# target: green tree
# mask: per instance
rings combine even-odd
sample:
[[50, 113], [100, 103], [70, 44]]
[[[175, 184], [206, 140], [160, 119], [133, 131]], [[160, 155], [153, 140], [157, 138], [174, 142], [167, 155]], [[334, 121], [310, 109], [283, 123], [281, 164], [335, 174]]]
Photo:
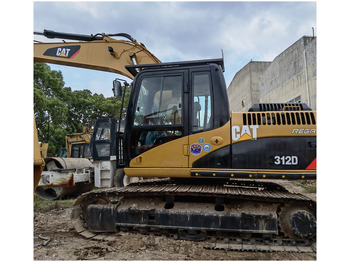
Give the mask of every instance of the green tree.
[[[64, 87], [63, 74], [59, 71], [51, 70], [47, 64], [41, 63], [34, 63], [34, 110], [37, 126], [39, 138], [40, 142], [49, 142], [49, 152], [55, 155], [60, 148], [65, 146], [65, 135], [73, 133], [82, 132], [84, 124], [92, 127], [98, 118], [115, 118], [119, 119], [121, 104], [121, 99], [114, 97], [105, 98], [102, 94], [92, 94], [90, 90], [78, 90], [72, 91], [71, 87]], [[130, 92], [130, 87], [127, 87], [126, 92], [124, 107], [126, 106]], [[123, 110], [124, 117], [127, 110]]]
[[38, 132], [39, 140], [43, 142], [49, 142], [49, 151], [56, 150], [56, 146], [64, 146], [64, 141], [58, 145], [56, 143], [52, 143], [52, 137], [55, 132], [55, 129], [60, 128], [64, 128], [64, 123], [67, 122], [67, 111], [68, 109], [62, 99], [62, 91], [64, 84], [62, 73], [59, 71], [51, 71], [48, 65], [40, 63], [34, 63], [34, 111]]

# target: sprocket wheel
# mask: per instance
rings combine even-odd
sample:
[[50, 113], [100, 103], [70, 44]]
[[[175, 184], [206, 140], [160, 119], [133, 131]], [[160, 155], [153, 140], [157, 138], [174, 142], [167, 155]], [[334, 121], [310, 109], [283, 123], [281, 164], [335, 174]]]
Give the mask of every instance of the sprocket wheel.
[[301, 240], [309, 239], [313, 238], [316, 234], [316, 215], [314, 211], [306, 207], [292, 206], [287, 206], [282, 208], [279, 219], [279, 225], [282, 231], [285, 235], [291, 239], [297, 239], [295, 240], [303, 239]]

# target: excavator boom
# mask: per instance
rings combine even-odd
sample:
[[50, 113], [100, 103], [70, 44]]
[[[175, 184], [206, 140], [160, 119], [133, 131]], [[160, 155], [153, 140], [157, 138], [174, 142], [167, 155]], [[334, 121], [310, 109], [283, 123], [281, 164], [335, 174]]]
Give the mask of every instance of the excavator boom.
[[[138, 42], [128, 34], [123, 33], [106, 35], [108, 34], [85, 35], [77, 34], [60, 33], [44, 29], [43, 33], [34, 32], [35, 35], [42, 35], [48, 38], [59, 38], [63, 39], [74, 40], [74, 42], [60, 42], [46, 43], [38, 42], [34, 43], [34, 61], [39, 62], [50, 63], [103, 71], [116, 73], [132, 79], [136, 75], [124, 67], [127, 65], [149, 64], [160, 63], [160, 60], [147, 50], [144, 44]], [[118, 40], [111, 37], [112, 36], [124, 37], [127, 40]]]

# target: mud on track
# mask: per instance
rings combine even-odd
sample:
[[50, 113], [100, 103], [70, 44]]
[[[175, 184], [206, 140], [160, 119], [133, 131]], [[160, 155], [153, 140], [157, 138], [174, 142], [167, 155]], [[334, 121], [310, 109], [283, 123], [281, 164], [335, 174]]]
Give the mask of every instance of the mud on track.
[[[72, 225], [70, 219], [71, 208], [58, 208], [48, 211], [34, 211], [34, 234], [33, 238], [34, 244], [34, 260], [316, 260], [316, 253], [296, 253], [276, 252], [272, 253], [266, 252], [240, 252], [221, 250], [208, 250], [203, 248], [203, 243], [180, 240], [174, 240], [160, 236], [153, 236], [120, 232], [116, 241], [110, 242], [102, 242], [86, 239], [78, 235]], [[296, 187], [292, 191], [299, 191]]]

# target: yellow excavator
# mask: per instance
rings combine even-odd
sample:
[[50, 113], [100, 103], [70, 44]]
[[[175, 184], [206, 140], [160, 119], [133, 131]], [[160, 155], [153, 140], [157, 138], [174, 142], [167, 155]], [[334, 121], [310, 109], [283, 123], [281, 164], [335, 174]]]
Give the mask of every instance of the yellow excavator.
[[65, 138], [65, 143], [66, 147], [65, 148], [61, 148], [58, 153], [58, 157], [77, 158], [89, 158], [91, 157], [90, 146], [90, 141], [93, 130], [87, 126], [83, 126], [83, 132], [79, 133], [67, 134]]
[[[121, 231], [131, 231], [153, 234], [163, 234], [176, 239], [203, 241], [207, 247], [232, 250], [310, 252], [316, 252], [316, 202], [303, 195], [290, 192], [278, 183], [270, 181], [289, 180], [316, 180], [316, 112], [304, 104], [277, 103], [255, 104], [247, 112], [230, 113], [225, 81], [223, 76], [224, 62], [222, 58], [205, 60], [163, 63], [156, 62], [141, 64], [132, 62], [135, 53], [113, 47], [110, 38], [105, 35], [87, 36], [58, 34], [71, 39], [105, 45], [104, 55], [111, 61], [126, 54], [125, 70], [117, 69], [121, 74], [134, 77], [126, 114], [124, 129], [121, 133], [120, 125], [107, 118], [96, 122], [90, 144], [92, 154], [105, 159], [115, 153], [117, 173], [132, 177], [151, 177], [155, 179], [144, 180], [121, 187], [102, 189], [82, 194], [75, 202], [72, 213], [72, 221], [77, 232], [87, 238], [101, 240], [118, 240], [112, 234]], [[55, 56], [60, 62], [70, 59], [79, 61], [79, 56], [84, 57], [81, 41], [62, 45], [54, 44], [41, 49], [43, 57]], [[116, 82], [116, 90], [120, 93], [120, 83]], [[96, 57], [92, 49], [89, 57]], [[95, 59], [101, 61], [101, 54]], [[51, 32], [51, 36], [59, 35]]]

